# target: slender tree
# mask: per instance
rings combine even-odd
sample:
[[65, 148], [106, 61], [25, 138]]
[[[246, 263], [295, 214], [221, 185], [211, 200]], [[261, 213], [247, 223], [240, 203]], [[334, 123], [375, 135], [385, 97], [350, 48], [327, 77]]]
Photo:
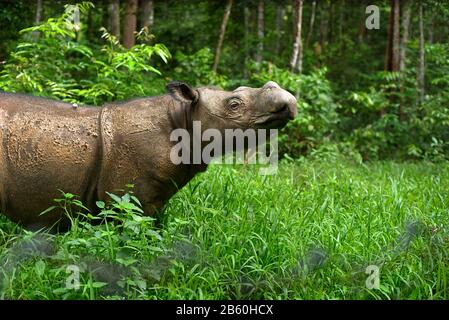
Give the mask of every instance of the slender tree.
[[125, 5], [124, 30], [123, 28], [123, 45], [128, 49], [132, 47], [135, 43], [135, 36], [134, 34], [136, 30], [136, 14], [137, 10], [138, 2], [137, 0], [126, 0]]
[[329, 4], [325, 3], [323, 3], [320, 7], [320, 39], [319, 43], [321, 48], [325, 48], [326, 45], [328, 40], [328, 35], [329, 15]]
[[244, 47], [245, 53], [243, 71], [244, 69], [244, 78], [246, 79], [248, 78], [248, 74], [247, 65], [249, 57], [249, 38], [250, 30], [249, 32], [250, 16], [250, 11], [248, 7], [245, 2], [244, 11]]
[[301, 37], [302, 21], [302, 16], [303, 0], [295, 0], [295, 38], [293, 46], [293, 50], [292, 55], [290, 61], [290, 67], [292, 71], [297, 70], [300, 74], [302, 71], [302, 41]]
[[276, 8], [276, 16], [275, 27], [276, 33], [275, 31], [276, 37], [275, 49], [274, 51], [276, 56], [279, 55], [280, 50], [281, 46], [281, 41], [282, 37], [285, 12], [285, 6], [282, 2], [278, 2]]
[[359, 43], [363, 43], [366, 35], [366, 27], [365, 23], [366, 19], [366, 13], [365, 15], [366, 5], [365, 0], [361, 0], [363, 1], [360, 1], [360, 19], [359, 26], [358, 41]]
[[141, 28], [146, 27], [150, 30], [151, 30], [154, 23], [154, 1], [152, 0], [142, 0], [141, 7], [142, 5], [141, 14]]
[[258, 5], [257, 27], [258, 43], [256, 58], [256, 62], [259, 64], [261, 63], [263, 58], [264, 42], [264, 0], [259, 0]]
[[394, 18], [393, 37], [392, 42], [393, 40], [392, 47], [393, 54], [392, 61], [392, 71], [397, 71], [399, 70], [400, 58], [400, 42], [401, 44], [400, 37], [400, 0], [393, 0], [394, 12]]
[[331, 1], [329, 5], [329, 9], [328, 16], [329, 14], [328, 31], [328, 39], [329, 43], [332, 43], [334, 38], [334, 32], [335, 14], [335, 1]]
[[403, 2], [401, 22], [402, 33], [400, 49], [400, 63], [399, 68], [402, 72], [405, 69], [408, 40], [410, 22], [411, 12], [411, 4], [412, 0], [403, 0]]
[[[399, 0], [391, 0], [391, 5], [389, 21], [388, 28], [388, 36], [387, 47], [385, 57], [385, 70], [391, 72], [395, 72], [399, 71], [400, 51], [400, 13]], [[380, 113], [381, 116], [385, 115], [385, 110], [381, 108]], [[394, 99], [394, 95], [390, 95], [390, 100]]]
[[418, 98], [419, 103], [422, 104], [424, 100], [425, 92], [425, 62], [424, 39], [424, 27], [423, 8], [422, 1], [419, 1], [419, 57], [419, 61], [417, 78], [419, 95]]
[[437, 17], [436, 11], [435, 8], [433, 8], [430, 20], [430, 24], [428, 26], [428, 38], [427, 42], [430, 44], [433, 44], [434, 42], [434, 31], [436, 23]]
[[42, 15], [43, 7], [42, 0], [37, 0], [36, 7], [35, 24], [36, 25], [38, 25], [42, 20]]
[[385, 70], [394, 72], [399, 71], [400, 49], [400, 9], [399, 0], [391, 0], [391, 9], [389, 22], [388, 35], [388, 39], [386, 55], [385, 64]]
[[402, 4], [401, 21], [401, 25], [402, 33], [400, 47], [400, 54], [399, 69], [401, 73], [401, 82], [400, 87], [401, 95], [401, 99], [399, 107], [399, 114], [400, 120], [404, 120], [404, 102], [403, 96], [405, 89], [404, 87], [405, 85], [403, 81], [404, 76], [404, 72], [406, 65], [406, 57], [408, 41], [411, 11], [411, 2], [414, 0], [403, 0]]
[[317, 1], [315, 0], [313, 1], [312, 2], [312, 6], [310, 19], [309, 24], [309, 28], [306, 39], [306, 43], [305, 44], [307, 48], [311, 39], [313, 32], [315, 20], [316, 12], [316, 5]]
[[216, 49], [215, 57], [213, 67], [213, 71], [216, 72], [217, 70], [221, 54], [222, 46], [226, 29], [230, 14], [233, 2], [233, 0], [227, 0], [227, 1], [224, 13], [220, 30], [219, 37]]
[[108, 9], [109, 23], [109, 27], [110, 33], [116, 37], [118, 39], [120, 39], [120, 1], [118, 0], [110, 0], [109, 2]]
[[[344, 22], [345, 16], [345, 0], [341, 0], [341, 4], [339, 7], [338, 27], [338, 41], [342, 41], [343, 37]], [[344, 45], [340, 45], [340, 48], [344, 47], [342, 46]]]
[[[39, 25], [42, 20], [42, 15], [43, 7], [42, 0], [37, 0], [36, 5], [35, 23], [35, 25]], [[34, 39], [37, 40], [39, 36], [39, 32], [38, 31], [34, 31], [33, 34]]]

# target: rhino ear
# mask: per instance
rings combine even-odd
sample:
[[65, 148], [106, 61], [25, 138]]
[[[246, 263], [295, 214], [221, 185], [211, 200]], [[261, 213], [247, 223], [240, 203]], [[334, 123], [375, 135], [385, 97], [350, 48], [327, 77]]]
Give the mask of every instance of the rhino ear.
[[198, 92], [185, 83], [176, 81], [174, 81], [167, 84], [166, 88], [169, 93], [175, 98], [179, 100], [192, 103], [196, 103], [198, 99]]
[[181, 102], [182, 103], [175, 103], [170, 105], [170, 115], [173, 127], [176, 128], [183, 128], [187, 130], [190, 130], [192, 126], [192, 116], [193, 106], [197, 103], [199, 96], [198, 92], [185, 83], [176, 81], [174, 82], [170, 82], [166, 87], [167, 90], [173, 98]]

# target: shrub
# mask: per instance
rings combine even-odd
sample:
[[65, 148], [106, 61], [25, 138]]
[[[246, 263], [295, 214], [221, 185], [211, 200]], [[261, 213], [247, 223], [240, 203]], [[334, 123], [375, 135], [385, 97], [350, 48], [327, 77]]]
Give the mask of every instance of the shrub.
[[210, 49], [205, 47], [192, 54], [186, 54], [178, 51], [175, 55], [175, 59], [178, 64], [174, 69], [172, 73], [172, 78], [178, 80], [187, 82], [193, 86], [208, 85], [214, 85], [226, 88], [228, 85], [228, 78], [213, 71], [211, 67], [213, 62], [214, 56]]
[[[93, 290], [95, 295], [108, 294], [124, 294], [136, 297], [145, 295], [148, 281], [158, 280], [162, 275], [153, 270], [147, 270], [148, 265], [161, 253], [165, 250], [162, 241], [162, 236], [154, 227], [154, 218], [144, 216], [139, 200], [138, 200], [129, 189], [122, 197], [109, 193], [111, 200], [107, 203], [98, 200], [97, 205], [101, 213], [94, 217], [85, 206], [73, 194], [63, 193], [61, 199], [54, 199], [71, 222], [71, 231], [61, 236], [59, 243], [59, 250], [53, 259], [65, 261], [77, 266], [82, 273], [81, 292]], [[52, 292], [58, 297], [73, 298], [80, 294], [67, 287], [61, 287]], [[55, 208], [55, 206], [46, 210], [43, 214]]]
[[[1, 73], [0, 88], [7, 91], [18, 92], [28, 92], [40, 96], [53, 97], [67, 101], [98, 105], [106, 101], [120, 100], [135, 96], [150, 95], [163, 91], [163, 84], [160, 71], [148, 64], [154, 55], [166, 63], [170, 56], [170, 51], [162, 44], [155, 44], [151, 46], [144, 43], [135, 45], [128, 50], [121, 46], [117, 40], [104, 29], [102, 29], [104, 42], [102, 46], [89, 45], [79, 39], [78, 27], [71, 18], [75, 10], [79, 10], [81, 14], [85, 14], [93, 6], [89, 2], [76, 5], [67, 5], [64, 14], [57, 18], [51, 18], [40, 25], [22, 30], [23, 38], [12, 53]], [[138, 38], [143, 41], [151, 36], [144, 30], [139, 33]], [[37, 39], [32, 34], [36, 32], [40, 33]]]
[[[447, 106], [449, 102], [449, 95], [445, 89], [449, 86], [449, 61], [446, 56], [449, 52], [449, 46], [441, 44], [426, 45], [426, 94], [423, 102], [419, 104], [415, 68], [410, 68], [401, 73], [380, 72], [366, 77], [369, 84], [368, 88], [362, 91], [348, 92], [340, 110], [341, 116], [341, 122], [339, 127], [340, 139], [351, 142], [362, 155], [364, 159], [373, 160], [389, 158], [402, 159], [423, 159], [435, 161], [449, 158], [449, 133], [447, 129], [449, 125], [449, 112]], [[417, 65], [417, 43], [412, 43], [410, 50], [410, 65]]]

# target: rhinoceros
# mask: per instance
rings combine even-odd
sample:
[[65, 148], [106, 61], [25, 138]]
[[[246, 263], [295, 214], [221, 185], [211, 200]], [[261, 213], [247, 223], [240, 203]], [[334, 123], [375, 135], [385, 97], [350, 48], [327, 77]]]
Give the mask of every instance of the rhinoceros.
[[180, 128], [191, 130], [193, 121], [201, 121], [202, 129], [215, 128], [221, 131], [236, 128], [281, 128], [297, 114], [296, 98], [274, 82], [270, 81], [260, 88], [240, 87], [231, 92], [212, 87], [193, 88], [184, 82], [172, 82], [167, 85], [167, 94], [155, 97], [138, 98], [123, 102], [109, 103], [101, 107], [77, 105], [34, 96], [4, 92], [0, 93], [0, 211], [10, 219], [28, 228], [59, 226], [63, 228], [68, 226], [68, 221], [62, 211], [55, 210], [45, 214], [39, 214], [54, 204], [53, 199], [61, 197], [60, 190], [77, 195], [88, 208], [95, 212], [96, 201], [108, 199], [107, 193], [122, 189], [128, 184], [134, 184], [133, 192], [140, 199], [145, 215], [151, 215], [163, 208], [167, 200], [189, 181], [197, 173], [206, 169], [207, 164], [174, 164], [170, 159], [170, 152], [175, 142], [170, 139], [171, 131]]

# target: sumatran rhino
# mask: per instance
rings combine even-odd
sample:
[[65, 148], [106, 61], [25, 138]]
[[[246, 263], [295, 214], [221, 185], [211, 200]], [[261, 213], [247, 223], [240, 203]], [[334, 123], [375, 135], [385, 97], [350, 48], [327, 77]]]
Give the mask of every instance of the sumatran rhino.
[[145, 214], [150, 215], [162, 208], [167, 200], [191, 179], [197, 172], [205, 170], [207, 164], [174, 164], [170, 159], [170, 151], [175, 143], [169, 139], [172, 130], [182, 128], [191, 131], [192, 121], [201, 121], [202, 129], [215, 128], [221, 131], [228, 128], [280, 128], [296, 116], [296, 98], [271, 80], [260, 88], [240, 87], [231, 92], [209, 87], [192, 88], [183, 82], [173, 82], [167, 85], [168, 94], [160, 96], [134, 99], [125, 102], [108, 104], [102, 107], [79, 106], [48, 99], [13, 93], [0, 93], [0, 211], [11, 219], [27, 227], [48, 227], [57, 225], [61, 228], [68, 227], [68, 222], [62, 211], [54, 210], [43, 215], [39, 214], [54, 203], [52, 199], [61, 197], [60, 190], [78, 195], [83, 203], [95, 213], [95, 201], [107, 199], [106, 192], [121, 190], [128, 184], [134, 184], [134, 193], [141, 201]]

